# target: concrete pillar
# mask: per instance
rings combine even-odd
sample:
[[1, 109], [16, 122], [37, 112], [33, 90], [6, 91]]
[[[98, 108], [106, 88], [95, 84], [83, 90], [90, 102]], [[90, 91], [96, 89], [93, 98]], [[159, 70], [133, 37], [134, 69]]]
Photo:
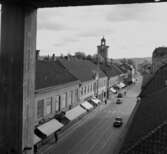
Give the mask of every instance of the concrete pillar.
[[0, 154], [33, 154], [33, 140], [34, 118], [34, 100], [35, 62], [36, 40], [36, 29], [37, 13], [37, 9], [30, 6], [26, 7], [8, 3], [2, 5], [1, 31], [1, 39], [0, 62]]

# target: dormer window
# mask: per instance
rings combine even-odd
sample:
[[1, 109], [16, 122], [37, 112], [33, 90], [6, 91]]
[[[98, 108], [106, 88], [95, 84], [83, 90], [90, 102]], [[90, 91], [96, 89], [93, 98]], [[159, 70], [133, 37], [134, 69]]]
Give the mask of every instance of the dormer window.
[[167, 88], [167, 80], [165, 80], [165, 85]]

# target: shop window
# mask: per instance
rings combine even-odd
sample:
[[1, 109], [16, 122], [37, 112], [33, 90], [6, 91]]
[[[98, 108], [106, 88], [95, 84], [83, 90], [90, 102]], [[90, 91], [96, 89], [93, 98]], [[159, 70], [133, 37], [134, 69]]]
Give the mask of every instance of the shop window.
[[39, 100], [37, 103], [37, 117], [38, 119], [43, 117], [44, 115], [44, 100], [42, 99], [43, 100]]

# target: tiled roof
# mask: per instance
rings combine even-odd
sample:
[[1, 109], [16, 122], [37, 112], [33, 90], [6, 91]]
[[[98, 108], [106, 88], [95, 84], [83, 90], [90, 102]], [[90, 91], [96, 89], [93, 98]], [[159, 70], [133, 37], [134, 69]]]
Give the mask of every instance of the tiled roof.
[[35, 87], [36, 91], [38, 89], [50, 87], [63, 84], [74, 81], [75, 81], [79, 80], [71, 74], [71, 73], [58, 63], [53, 61], [37, 61], [36, 66], [36, 74]]
[[123, 73], [127, 73], [127, 72], [129, 68], [127, 70], [127, 67], [125, 65], [121, 64], [115, 64]]
[[[96, 65], [90, 61], [88, 60], [76, 59], [76, 58], [74, 59], [60, 59], [59, 62], [67, 69], [77, 78], [82, 81], [88, 81], [93, 79], [94, 72], [98, 70], [97, 65]], [[100, 69], [99, 71], [100, 77], [104, 77], [106, 76]]]
[[110, 65], [100, 64], [100, 69], [109, 77], [117, 76], [118, 75], [122, 74], [122, 72], [118, 67], [113, 64]]
[[165, 83], [167, 80], [167, 64], [165, 65], [163, 65], [149, 80], [144, 86], [139, 96], [142, 97], [147, 96], [145, 95], [149, 95], [154, 92], [158, 91], [158, 90], [166, 87]]
[[[167, 97], [167, 88], [160, 90], [155, 93], [152, 95], [142, 98], [140, 103], [135, 113], [131, 123], [128, 129], [128, 131], [125, 137], [125, 139], [122, 146], [120, 154], [124, 154], [125, 151], [132, 148], [135, 144], [139, 142], [153, 130], [167, 120], [167, 101], [166, 103]], [[153, 153], [149, 153], [147, 154], [151, 154]]]
[[160, 57], [167, 56], [167, 47], [160, 47], [156, 48], [153, 52], [153, 57]]
[[166, 154], [167, 152], [167, 123], [166, 121], [160, 125], [152, 131], [145, 137], [137, 143], [132, 147], [126, 151], [125, 151], [121, 154]]

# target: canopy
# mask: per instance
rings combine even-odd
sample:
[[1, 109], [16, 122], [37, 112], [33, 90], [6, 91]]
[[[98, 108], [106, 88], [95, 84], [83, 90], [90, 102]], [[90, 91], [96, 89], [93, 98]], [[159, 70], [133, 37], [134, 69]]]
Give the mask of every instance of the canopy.
[[114, 93], [116, 93], [118, 91], [112, 87], [109, 89]]
[[41, 137], [40, 139], [37, 135], [34, 134], [34, 144], [36, 144], [41, 141]]
[[80, 106], [87, 110], [91, 110], [93, 107], [89, 102], [85, 101], [79, 105], [82, 105]]
[[77, 106], [72, 109], [66, 112], [65, 116], [70, 120], [73, 120], [85, 113], [86, 113], [86, 110], [84, 109], [80, 106]]
[[91, 100], [96, 104], [98, 104], [102, 102], [100, 100], [96, 98], [92, 98]]
[[53, 119], [48, 122], [44, 124], [37, 127], [37, 129], [47, 136], [48, 136], [55, 132], [64, 126], [63, 125], [63, 124], [56, 120], [57, 119]]

